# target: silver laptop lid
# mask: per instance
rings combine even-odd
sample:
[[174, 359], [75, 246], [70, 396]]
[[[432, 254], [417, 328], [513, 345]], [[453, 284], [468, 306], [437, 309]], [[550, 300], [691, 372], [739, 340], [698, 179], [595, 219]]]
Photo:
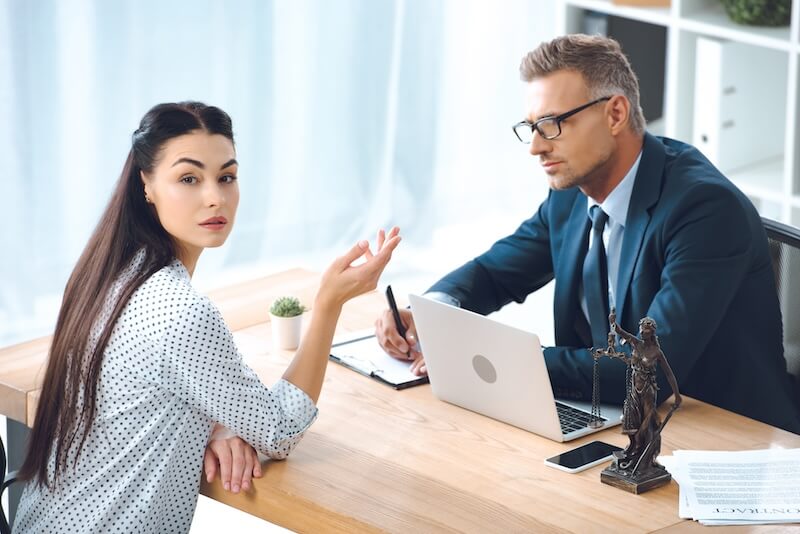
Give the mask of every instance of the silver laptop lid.
[[562, 437], [551, 387], [538, 336], [492, 320], [478, 314], [415, 295], [409, 297], [433, 392], [440, 399], [559, 441]]
[[[563, 441], [597, 431], [587, 428], [566, 435], [562, 432], [539, 338], [534, 334], [493, 320], [475, 313], [416, 295], [408, 295], [411, 305], [433, 392], [437, 398], [557, 441]], [[618, 424], [620, 409], [610, 413], [610, 407], [604, 407], [603, 416], [610, 421], [605, 426]]]

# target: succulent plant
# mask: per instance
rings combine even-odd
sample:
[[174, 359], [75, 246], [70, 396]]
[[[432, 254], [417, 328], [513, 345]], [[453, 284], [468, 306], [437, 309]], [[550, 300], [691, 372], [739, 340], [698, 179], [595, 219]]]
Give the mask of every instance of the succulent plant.
[[292, 317], [300, 315], [308, 309], [295, 297], [286, 297], [278, 297], [272, 304], [270, 308], [270, 314], [280, 317]]
[[791, 10], [791, 0], [721, 0], [722, 3], [729, 17], [735, 22], [741, 24], [768, 26], [787, 26], [790, 24]]

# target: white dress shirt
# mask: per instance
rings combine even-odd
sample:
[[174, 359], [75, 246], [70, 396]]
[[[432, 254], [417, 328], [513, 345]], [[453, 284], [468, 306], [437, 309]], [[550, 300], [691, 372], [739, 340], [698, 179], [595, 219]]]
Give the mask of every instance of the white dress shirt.
[[[609, 302], [609, 308], [615, 308], [615, 296], [618, 278], [621, 250], [629, 205], [632, 192], [642, 153], [640, 152], [636, 160], [623, 179], [612, 191], [601, 204], [587, 196], [587, 217], [593, 206], [598, 205], [609, 217], [603, 232], [603, 239], [607, 262], [607, 266]], [[588, 309], [584, 293], [583, 285], [581, 283], [580, 294], [581, 308], [588, 322]], [[589, 248], [591, 248], [593, 239], [593, 232], [589, 231]]]
[[[119, 317], [106, 348], [99, 377], [95, 418], [80, 455], [76, 455], [76, 442], [70, 450], [68, 468], [62, 473], [56, 492], [30, 482], [25, 487], [14, 523], [14, 534], [33, 533], [169, 532], [188, 533], [197, 502], [204, 451], [215, 422], [220, 422], [264, 454], [275, 459], [285, 458], [317, 416], [317, 409], [309, 397], [291, 383], [281, 380], [269, 391], [238, 354], [232, 335], [215, 306], [192, 288], [189, 273], [177, 259], [151, 276], [135, 291]], [[120, 287], [139, 270], [144, 256], [141, 251], [115, 284], [97, 324], [105, 324]], [[47, 470], [52, 475], [55, 463], [55, 446]]]

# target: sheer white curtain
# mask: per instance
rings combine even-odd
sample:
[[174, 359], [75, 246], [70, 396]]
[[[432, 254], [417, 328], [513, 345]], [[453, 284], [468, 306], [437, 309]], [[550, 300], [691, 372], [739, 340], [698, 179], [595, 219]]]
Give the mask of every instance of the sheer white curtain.
[[522, 54], [552, 34], [553, 6], [541, 1], [331, 0], [216, 0], [0, 0], [0, 168], [5, 222], [0, 239], [0, 345], [51, 331], [65, 281], [97, 220], [126, 157], [132, 133], [145, 111], [160, 101], [199, 100], [219, 106], [232, 115], [237, 142], [242, 198], [236, 227], [227, 245], [204, 255], [198, 270], [199, 279], [223, 281], [239, 268], [306, 259], [313, 265], [359, 238], [370, 236], [376, 227], [400, 224], [406, 237], [399, 265], [430, 262], [421, 252], [436, 245], [437, 235], [457, 236], [436, 249], [455, 264], [463, 251], [483, 246], [532, 212], [547, 190], [536, 164], [512, 135], [510, 125], [523, 117], [522, 88], [517, 71]]

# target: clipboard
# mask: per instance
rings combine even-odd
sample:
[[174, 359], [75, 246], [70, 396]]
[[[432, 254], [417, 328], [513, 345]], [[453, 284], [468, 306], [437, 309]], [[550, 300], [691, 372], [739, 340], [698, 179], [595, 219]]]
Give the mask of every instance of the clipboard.
[[360, 374], [374, 379], [397, 390], [405, 389], [411, 387], [428, 383], [429, 381], [427, 376], [422, 377], [414, 375], [410, 370], [411, 363], [395, 359], [384, 352], [380, 346], [375, 335], [362, 333], [354, 338], [333, 344], [329, 359]]

